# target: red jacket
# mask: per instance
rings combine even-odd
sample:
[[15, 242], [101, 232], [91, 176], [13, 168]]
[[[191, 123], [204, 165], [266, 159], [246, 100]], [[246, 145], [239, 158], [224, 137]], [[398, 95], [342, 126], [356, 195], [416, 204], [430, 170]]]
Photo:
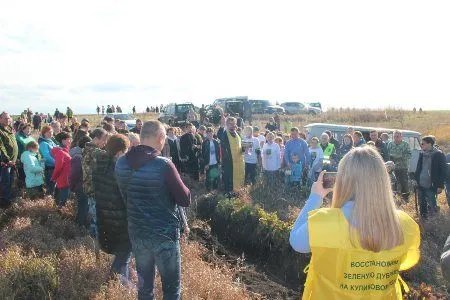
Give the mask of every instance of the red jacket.
[[71, 157], [69, 154], [69, 148], [54, 147], [51, 151], [52, 156], [55, 160], [55, 167], [51, 179], [56, 182], [56, 187], [62, 189], [60, 188], [65, 188], [69, 187], [69, 181], [70, 167]]

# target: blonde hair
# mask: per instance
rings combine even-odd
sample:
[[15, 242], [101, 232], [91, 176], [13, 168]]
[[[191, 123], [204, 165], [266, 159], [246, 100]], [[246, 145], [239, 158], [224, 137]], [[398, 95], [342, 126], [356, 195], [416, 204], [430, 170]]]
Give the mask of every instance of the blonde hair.
[[245, 126], [243, 132], [244, 136], [248, 136], [253, 135], [253, 127], [251, 126]]
[[371, 147], [364, 147], [360, 148], [355, 148], [345, 155], [339, 164], [335, 187], [333, 193], [332, 208], [342, 208], [345, 203], [349, 200], [354, 200], [355, 202], [351, 218], [351, 224], [355, 226], [350, 226], [350, 237], [352, 245], [356, 245], [355, 238], [359, 238], [359, 245], [364, 249], [376, 252], [391, 249], [404, 243], [404, 239], [396, 209], [394, 202], [390, 179], [382, 158], [378, 152]]

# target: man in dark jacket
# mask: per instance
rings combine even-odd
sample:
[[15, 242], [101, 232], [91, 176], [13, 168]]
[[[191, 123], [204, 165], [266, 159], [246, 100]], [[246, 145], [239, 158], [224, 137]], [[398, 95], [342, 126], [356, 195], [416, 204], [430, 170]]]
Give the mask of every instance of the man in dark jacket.
[[385, 142], [383, 142], [379, 136], [378, 132], [376, 130], [372, 130], [370, 133], [370, 140], [374, 142], [377, 149], [380, 154], [385, 162], [387, 162], [389, 159], [389, 155], [387, 146]]
[[71, 161], [69, 179], [70, 191], [74, 191], [77, 201], [77, 209], [76, 220], [79, 226], [86, 226], [86, 220], [88, 212], [88, 199], [86, 194], [83, 189], [83, 181], [82, 160], [82, 156], [83, 150], [86, 144], [92, 140], [87, 134], [79, 139], [76, 146], [69, 150], [69, 154], [72, 158]]
[[444, 155], [441, 151], [434, 147], [435, 143], [435, 138], [432, 136], [426, 136], [422, 138], [421, 145], [422, 150], [420, 154], [415, 174], [415, 178], [418, 186], [420, 206], [420, 213], [423, 218], [428, 217], [428, 208], [429, 206], [432, 212], [438, 212], [437, 199], [437, 195], [441, 193], [444, 189], [445, 178], [446, 174], [446, 160]]
[[141, 130], [142, 126], [143, 123], [141, 119], [136, 119], [135, 127], [130, 130], [130, 132], [135, 133], [139, 135]]
[[101, 150], [94, 153], [94, 161], [92, 171], [92, 178], [96, 202], [96, 206], [98, 233], [98, 239], [101, 249], [107, 253], [115, 255], [111, 268], [111, 273], [115, 273], [120, 274], [122, 280], [126, 285], [129, 280], [129, 263], [131, 256], [131, 244], [129, 240], [127, 218], [126, 204], [123, 200], [117, 184], [114, 172], [117, 159], [127, 151], [130, 145], [129, 139], [125, 136], [121, 134], [117, 134], [110, 137], [105, 147], [106, 151]]
[[92, 141], [86, 144], [82, 156], [83, 185], [83, 189], [86, 194], [88, 198], [88, 202], [89, 208], [88, 217], [90, 225], [89, 229], [91, 236], [97, 238], [96, 211], [96, 204], [93, 186], [92, 177], [92, 166], [94, 158], [94, 152], [98, 151], [104, 147], [106, 143], [108, 136], [107, 132], [102, 128], [96, 128], [91, 134]]
[[0, 181], [2, 193], [2, 200], [0, 204], [5, 207], [9, 206], [11, 204], [12, 194], [12, 186], [14, 179], [14, 171], [18, 155], [18, 147], [15, 135], [11, 126], [12, 120], [7, 112], [2, 112], [0, 115], [0, 169], [1, 171], [0, 176], [1, 180]]
[[192, 124], [189, 123], [185, 125], [185, 133], [180, 138], [180, 156], [181, 160], [185, 163], [185, 169], [188, 174], [195, 180], [199, 180], [199, 168], [198, 151], [200, 147], [197, 143], [196, 139], [193, 133]]
[[177, 206], [187, 207], [190, 203], [191, 197], [189, 189], [183, 183], [173, 163], [169, 159], [159, 156], [166, 142], [166, 134], [164, 126], [158, 121], [149, 121], [144, 123], [141, 132], [141, 145], [132, 148], [126, 155], [119, 158], [116, 164], [115, 171], [118, 185], [127, 207], [128, 229], [133, 251], [136, 261], [136, 267], [139, 280], [138, 299], [154, 299], [154, 292], [155, 266], [157, 267], [161, 278], [164, 299], [180, 299], [181, 287], [181, 274], [180, 233], [179, 229], [181, 220], [179, 216]]
[[40, 115], [39, 115], [37, 111], [33, 117], [33, 124], [34, 130], [39, 131], [41, 129], [41, 125], [42, 119]]
[[206, 133], [207, 137], [204, 141], [202, 145], [202, 157], [204, 168], [206, 173], [206, 177], [205, 184], [207, 190], [214, 189], [218, 188], [219, 179], [220, 151], [220, 145], [218, 140], [214, 139], [214, 130], [210, 127], [206, 129]]

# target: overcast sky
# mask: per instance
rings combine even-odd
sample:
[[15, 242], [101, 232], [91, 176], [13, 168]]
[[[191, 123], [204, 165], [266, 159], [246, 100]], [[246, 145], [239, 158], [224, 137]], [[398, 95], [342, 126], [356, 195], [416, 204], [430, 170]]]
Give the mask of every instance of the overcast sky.
[[450, 109], [450, 1], [383, 1], [342, 0], [324, 1], [229, 1], [97, 1], [10, 1], [0, 0], [0, 110], [16, 112], [28, 107], [35, 111], [50, 111], [70, 105], [77, 112], [94, 112], [96, 105], [119, 104], [128, 112], [134, 104], [140, 112], [147, 106], [163, 103], [189, 101], [196, 103], [211, 103], [215, 98], [244, 95], [257, 99], [266, 99], [279, 102], [296, 100], [308, 102], [320, 101], [327, 107], [364, 107], [379, 108], [389, 106], [409, 108], [415, 106], [427, 109]]

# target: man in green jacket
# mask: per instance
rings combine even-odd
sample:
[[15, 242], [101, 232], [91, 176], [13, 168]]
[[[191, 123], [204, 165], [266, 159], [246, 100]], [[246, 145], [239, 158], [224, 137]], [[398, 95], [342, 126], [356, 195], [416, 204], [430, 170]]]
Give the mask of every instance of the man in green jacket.
[[0, 115], [0, 149], [1, 179], [2, 196], [1, 203], [2, 207], [6, 207], [11, 204], [12, 194], [12, 186], [14, 179], [14, 171], [16, 162], [18, 155], [18, 146], [16, 140], [15, 135], [11, 126], [12, 120], [7, 112], [2, 112]]
[[389, 159], [395, 163], [394, 172], [397, 179], [401, 189], [402, 199], [406, 202], [408, 202], [409, 196], [409, 183], [408, 172], [409, 162], [412, 154], [408, 143], [403, 140], [402, 132], [396, 130], [393, 134], [393, 141], [388, 144], [387, 148], [389, 155]]

